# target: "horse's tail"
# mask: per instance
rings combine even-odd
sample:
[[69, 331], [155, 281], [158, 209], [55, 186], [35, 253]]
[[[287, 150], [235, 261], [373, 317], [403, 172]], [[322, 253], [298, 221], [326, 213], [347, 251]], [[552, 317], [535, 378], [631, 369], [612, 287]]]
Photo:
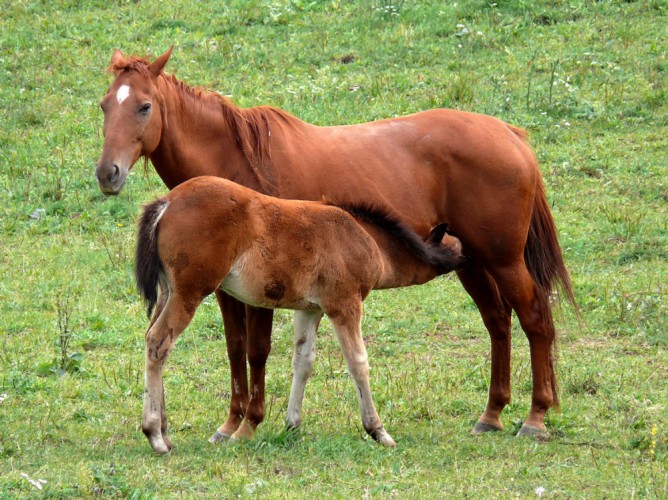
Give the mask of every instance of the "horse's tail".
[[468, 260], [461, 252], [461, 242], [453, 236], [447, 233], [447, 224], [439, 224], [432, 229], [427, 241], [423, 241], [412, 229], [390, 214], [388, 210], [380, 207], [361, 204], [335, 204], [346, 211], [357, 219], [377, 226], [403, 245], [417, 259], [433, 267], [441, 274], [462, 268]]
[[524, 251], [525, 262], [532, 277], [538, 286], [542, 295], [548, 300], [556, 285], [560, 285], [562, 291], [573, 306], [577, 309], [577, 306], [569, 276], [565, 266], [560, 246], [558, 241], [556, 228], [548, 204], [542, 181], [539, 177], [537, 183], [533, 211], [526, 245]]
[[543, 309], [548, 328], [552, 350], [550, 366], [552, 371], [551, 382], [555, 409], [559, 407], [558, 385], [554, 371], [557, 355], [556, 331], [550, 309], [552, 294], [558, 286], [575, 309], [579, 312], [568, 273], [565, 266], [561, 250], [558, 241], [556, 228], [548, 204], [542, 181], [539, 177], [537, 184], [533, 212], [530, 224], [527, 241], [524, 251], [524, 258], [528, 270], [539, 290], [539, 299], [543, 304]]
[[147, 305], [147, 315], [150, 317], [158, 298], [158, 286], [164, 269], [158, 253], [158, 223], [168, 205], [167, 200], [159, 199], [144, 206], [139, 223], [135, 261], [135, 277], [138, 290]]

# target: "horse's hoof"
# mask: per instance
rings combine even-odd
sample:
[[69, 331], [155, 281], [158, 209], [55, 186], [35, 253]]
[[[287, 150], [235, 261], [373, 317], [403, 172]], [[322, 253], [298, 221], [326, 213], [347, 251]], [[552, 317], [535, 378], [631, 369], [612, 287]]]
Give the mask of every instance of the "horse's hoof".
[[239, 427], [236, 432], [233, 433], [230, 437], [230, 441], [247, 440], [253, 437], [254, 433], [253, 428], [244, 420]]
[[516, 436], [517, 437], [530, 437], [534, 438], [538, 440], [549, 440], [549, 434], [547, 430], [543, 428], [543, 429], [531, 425], [523, 424]]
[[472, 435], [478, 435], [491, 432], [497, 432], [503, 430], [503, 428], [498, 426], [487, 423], [480, 421], [478, 421], [475, 425], [471, 432]]
[[218, 431], [216, 431], [209, 439], [208, 441], [213, 444], [215, 444], [228, 441], [232, 437], [228, 434], [222, 433]]

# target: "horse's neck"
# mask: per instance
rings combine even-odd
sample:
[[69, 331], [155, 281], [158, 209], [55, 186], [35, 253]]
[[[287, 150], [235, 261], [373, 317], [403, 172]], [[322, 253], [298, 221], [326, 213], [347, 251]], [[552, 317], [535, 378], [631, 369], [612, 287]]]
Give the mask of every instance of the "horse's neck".
[[172, 188], [188, 179], [204, 175], [211, 175], [226, 178], [256, 189], [258, 182], [257, 178], [253, 173], [242, 150], [229, 128], [222, 110], [216, 107], [215, 103], [205, 102], [202, 98], [187, 92], [169, 78], [159, 78], [162, 97], [162, 127], [160, 144], [149, 157], [156, 171], [168, 188]]

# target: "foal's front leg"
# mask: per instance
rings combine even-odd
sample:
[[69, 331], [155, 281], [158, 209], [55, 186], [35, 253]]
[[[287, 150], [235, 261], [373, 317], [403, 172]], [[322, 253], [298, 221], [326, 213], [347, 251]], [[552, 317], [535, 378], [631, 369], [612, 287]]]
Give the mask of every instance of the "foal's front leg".
[[311, 374], [315, 358], [315, 344], [317, 329], [323, 314], [322, 310], [316, 311], [295, 311], [294, 320], [294, 330], [295, 334], [293, 358], [293, 379], [286, 419], [287, 428], [298, 428], [301, 424], [301, 412], [306, 383]]
[[363, 425], [367, 433], [384, 446], [395, 447], [396, 443], [384, 428], [375, 408], [370, 391], [368, 358], [361, 332], [361, 301], [355, 305], [343, 311], [329, 316], [336, 334], [343, 350], [348, 369], [356, 383], [356, 391], [360, 407]]
[[145, 393], [142, 423], [142, 430], [147, 437], [153, 449], [158, 453], [163, 454], [169, 452], [173, 446], [167, 432], [167, 421], [164, 398], [164, 389], [162, 377], [164, 363], [177, 338], [190, 322], [194, 313], [194, 307], [186, 307], [183, 301], [173, 295], [168, 299], [164, 308], [147, 332], [146, 337], [146, 350]]

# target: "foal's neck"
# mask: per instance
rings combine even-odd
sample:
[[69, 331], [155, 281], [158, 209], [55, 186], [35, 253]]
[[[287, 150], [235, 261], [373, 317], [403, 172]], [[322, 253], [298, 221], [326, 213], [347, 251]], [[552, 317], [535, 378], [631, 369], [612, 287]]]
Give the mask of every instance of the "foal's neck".
[[399, 241], [384, 230], [373, 224], [366, 222], [358, 221], [369, 235], [374, 239], [380, 251], [383, 262], [383, 270], [375, 289], [396, 288], [422, 284], [428, 282], [441, 274], [436, 268], [420, 259]]

